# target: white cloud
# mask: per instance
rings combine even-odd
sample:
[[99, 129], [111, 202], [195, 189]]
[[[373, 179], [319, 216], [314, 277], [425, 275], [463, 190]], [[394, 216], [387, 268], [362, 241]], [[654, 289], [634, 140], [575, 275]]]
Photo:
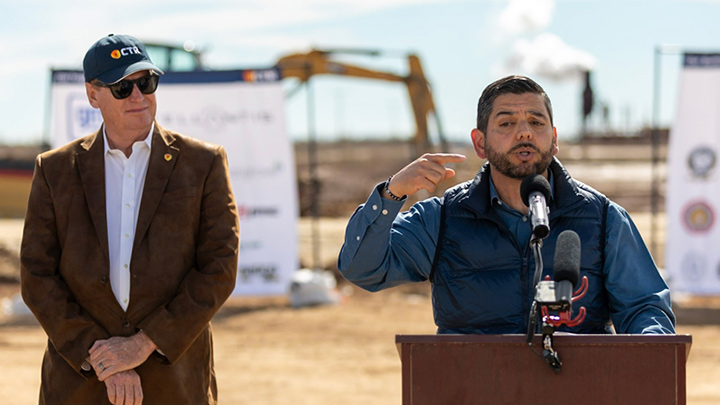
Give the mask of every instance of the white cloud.
[[510, 0], [507, 6], [500, 14], [498, 18], [498, 23], [501, 29], [505, 34], [514, 35], [543, 30], [550, 24], [555, 6], [555, 0]]
[[596, 62], [594, 57], [589, 53], [566, 44], [560, 37], [547, 32], [552, 20], [555, 9], [555, 0], [509, 0], [508, 4], [498, 15], [496, 21], [499, 28], [495, 33], [496, 45], [505, 47], [515, 38], [502, 66], [496, 66], [493, 70], [499, 75], [521, 73], [542, 77], [556, 81], [579, 78], [578, 73], [585, 70], [591, 70]]
[[520, 71], [558, 81], [579, 78], [578, 74], [585, 70], [591, 70], [596, 62], [595, 58], [587, 52], [572, 47], [555, 35], [547, 33], [539, 34], [533, 41], [523, 39], [519, 40], [514, 44], [512, 52], [506, 62], [505, 68], [511, 71]]

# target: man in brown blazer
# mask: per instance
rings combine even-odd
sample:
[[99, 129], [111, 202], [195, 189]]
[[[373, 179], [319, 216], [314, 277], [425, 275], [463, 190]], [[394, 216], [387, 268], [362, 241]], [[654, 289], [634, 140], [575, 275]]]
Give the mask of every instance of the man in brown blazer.
[[216, 404], [217, 398], [210, 320], [231, 293], [235, 284], [240, 228], [224, 149], [161, 128], [155, 121], [157, 80], [162, 71], [152, 64], [143, 44], [131, 36], [111, 35], [94, 43], [83, 60], [87, 95], [91, 106], [100, 109], [104, 122], [100, 131], [38, 156], [30, 194], [21, 250], [22, 296], [48, 335], [48, 345], [43, 359], [40, 404], [198, 404]]

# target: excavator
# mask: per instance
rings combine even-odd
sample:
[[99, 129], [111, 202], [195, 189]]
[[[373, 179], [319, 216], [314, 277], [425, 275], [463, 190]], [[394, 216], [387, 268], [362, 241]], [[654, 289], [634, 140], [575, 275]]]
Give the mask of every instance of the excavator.
[[347, 49], [313, 49], [306, 53], [296, 53], [281, 57], [276, 64], [282, 78], [294, 78], [299, 79], [301, 83], [307, 83], [312, 76], [319, 75], [335, 75], [403, 83], [407, 88], [415, 121], [416, 132], [412, 141], [415, 151], [417, 155], [433, 151], [433, 146], [429, 133], [429, 124], [432, 118], [437, 126], [438, 141], [442, 150], [447, 150], [447, 146], [433, 99], [430, 85], [424, 73], [419, 57], [414, 54], [407, 54], [409, 73], [405, 76], [393, 73], [373, 70], [333, 60], [333, 56], [347, 54], [379, 56], [381, 51], [371, 50]]

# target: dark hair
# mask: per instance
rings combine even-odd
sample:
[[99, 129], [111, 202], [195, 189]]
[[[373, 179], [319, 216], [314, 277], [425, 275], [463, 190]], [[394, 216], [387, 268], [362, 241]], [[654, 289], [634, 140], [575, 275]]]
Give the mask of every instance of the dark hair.
[[523, 76], [513, 75], [497, 80], [486, 87], [478, 101], [477, 114], [477, 129], [486, 134], [489, 119], [495, 99], [500, 95], [509, 93], [516, 94], [532, 93], [539, 94], [543, 97], [544, 103], [549, 115], [551, 126], [553, 125], [553, 115], [551, 102], [543, 88], [530, 78]]

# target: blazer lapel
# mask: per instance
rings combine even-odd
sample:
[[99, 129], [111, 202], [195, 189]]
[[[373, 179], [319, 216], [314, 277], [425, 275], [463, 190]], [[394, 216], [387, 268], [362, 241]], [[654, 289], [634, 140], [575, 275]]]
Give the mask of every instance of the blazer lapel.
[[109, 259], [106, 211], [105, 176], [104, 157], [104, 143], [102, 140], [102, 129], [94, 135], [88, 138], [80, 144], [81, 149], [76, 155], [76, 160], [80, 177], [89, 211], [97, 236], [106, 258]]
[[148, 165], [142, 198], [138, 217], [134, 242], [134, 249], [143, 238], [155, 213], [161, 199], [170, 176], [172, 172], [179, 153], [179, 149], [173, 146], [175, 138], [155, 123], [155, 129], [153, 133], [151, 153]]

